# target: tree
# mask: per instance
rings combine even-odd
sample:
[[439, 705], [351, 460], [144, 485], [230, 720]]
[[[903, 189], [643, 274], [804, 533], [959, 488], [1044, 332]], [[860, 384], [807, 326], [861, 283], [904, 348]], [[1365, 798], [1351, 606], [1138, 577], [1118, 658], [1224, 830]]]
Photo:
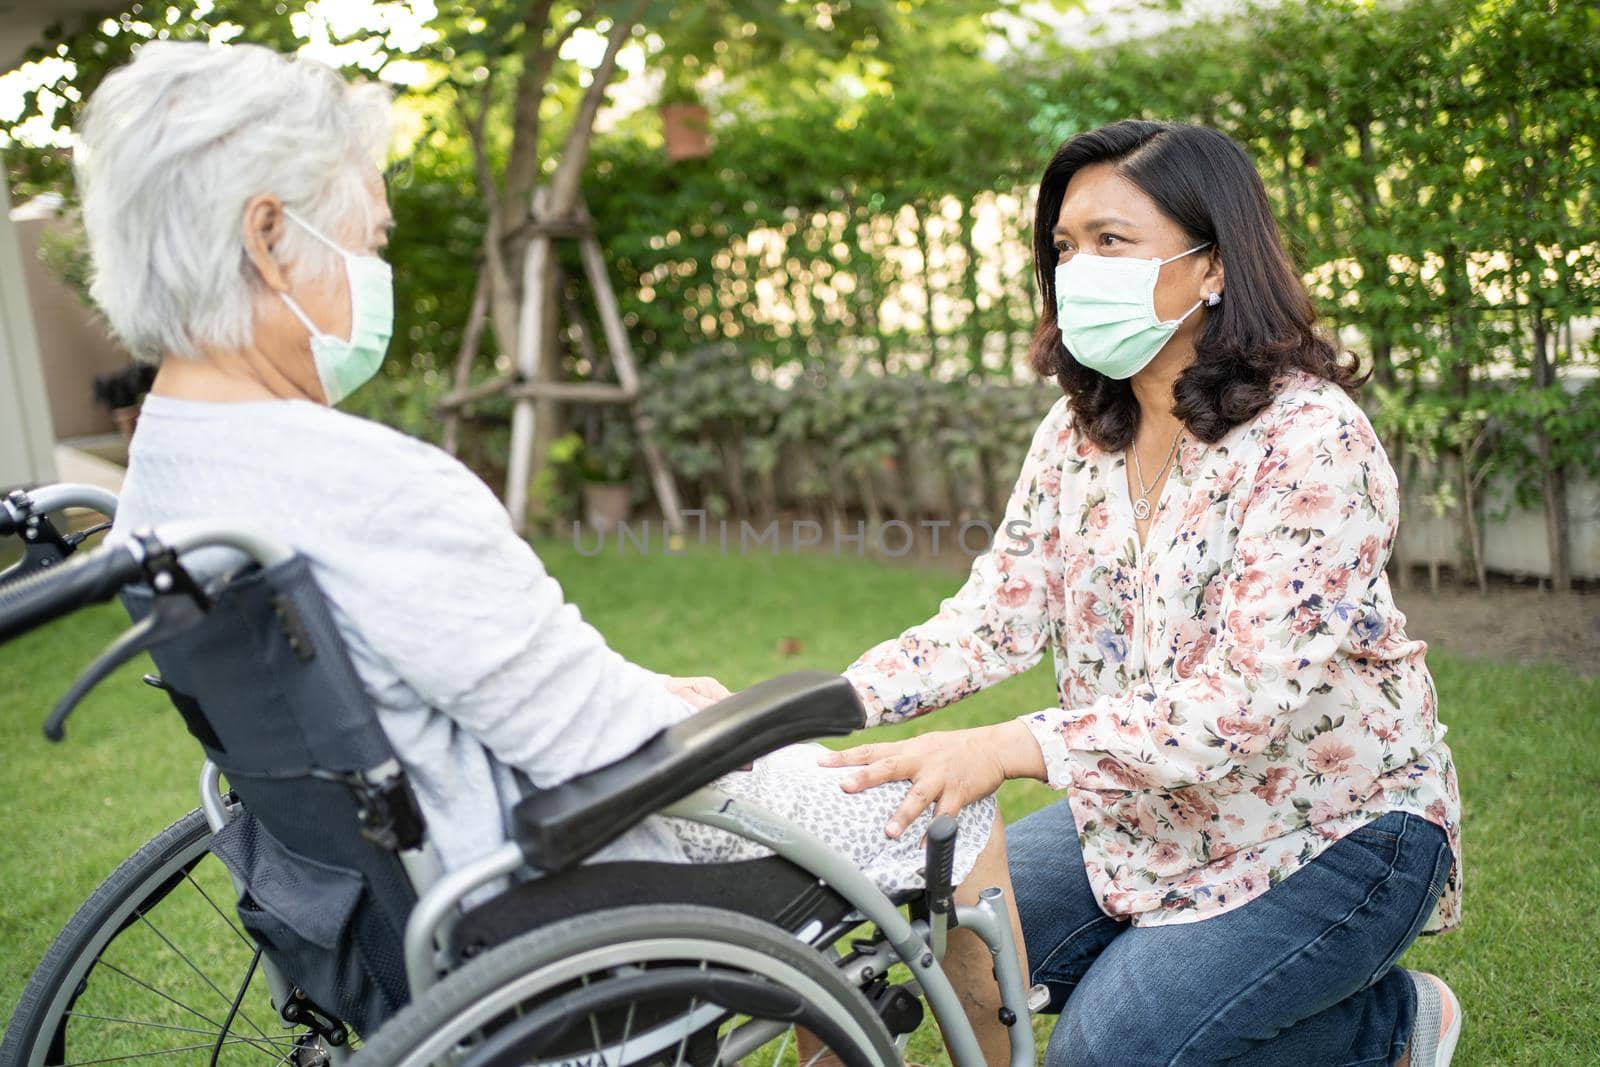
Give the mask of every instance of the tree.
[[[485, 215], [480, 274], [501, 352], [513, 351], [524, 314], [523, 264], [535, 226], [535, 190], [545, 186], [539, 213], [546, 219], [568, 219], [577, 208], [597, 118], [625, 46], [639, 38], [655, 65], [681, 84], [685, 72], [739, 86], [749, 99], [793, 93], [816, 100], [828, 96], [828, 83], [841, 77], [880, 79], [900, 61], [925, 59], [928, 48], [977, 52], [997, 11], [1036, 31], [1040, 24], [1025, 17], [1019, 0], [996, 4], [964, 0], [923, 0], [915, 4], [878, 0], [808, 4], [771, 0], [719, 0], [690, 6], [649, 0], [583, 2], [484, 0], [454, 7], [434, 21], [439, 38], [432, 51], [470, 142]], [[543, 336], [535, 341], [544, 354], [558, 352], [557, 278], [551, 270], [541, 293]], [[584, 31], [603, 42], [597, 62], [586, 70], [562, 69], [563, 47]], [[534, 471], [561, 428], [554, 403], [543, 401], [538, 408]], [[539, 374], [547, 381], [563, 373], [555, 358], [540, 359]]]

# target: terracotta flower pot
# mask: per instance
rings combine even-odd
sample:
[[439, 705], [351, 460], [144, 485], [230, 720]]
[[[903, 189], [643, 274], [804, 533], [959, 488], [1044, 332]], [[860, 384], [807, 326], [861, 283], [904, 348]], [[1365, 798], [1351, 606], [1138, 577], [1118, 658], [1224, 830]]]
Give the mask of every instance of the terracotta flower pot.
[[583, 486], [585, 521], [592, 528], [601, 532], [610, 532], [627, 521], [631, 513], [631, 487], [627, 484], [588, 482]]
[[113, 408], [111, 414], [115, 424], [124, 441], [130, 441], [136, 428], [140, 408], [138, 404], [130, 406]]
[[671, 162], [708, 157], [711, 147], [707, 109], [702, 105], [695, 103], [674, 103], [661, 106], [660, 113], [662, 121], [666, 156]]

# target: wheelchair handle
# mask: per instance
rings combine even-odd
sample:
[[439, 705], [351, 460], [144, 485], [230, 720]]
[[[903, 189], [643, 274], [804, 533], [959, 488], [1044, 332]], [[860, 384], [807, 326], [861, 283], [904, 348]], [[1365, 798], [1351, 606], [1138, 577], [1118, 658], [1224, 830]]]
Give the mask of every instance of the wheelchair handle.
[[142, 531], [128, 541], [101, 546], [88, 554], [77, 554], [68, 563], [0, 587], [0, 644], [82, 607], [110, 600], [123, 586], [143, 578], [147, 559], [164, 551], [176, 557], [199, 548], [218, 546], [237, 549], [265, 568], [293, 559], [293, 550], [282, 543], [249, 530], [203, 520], [191, 520], [165, 524], [156, 531]]
[[37, 573], [0, 588], [0, 644], [87, 605], [108, 601], [126, 584], [142, 576], [143, 550], [136, 545], [118, 544], [100, 547], [87, 554], [78, 556], [58, 568]]
[[21, 533], [30, 518], [67, 508], [81, 508], [94, 511], [108, 518], [115, 518], [118, 502], [116, 494], [97, 486], [74, 483], [64, 483], [36, 488], [28, 492], [18, 491], [0, 501], [0, 537]]

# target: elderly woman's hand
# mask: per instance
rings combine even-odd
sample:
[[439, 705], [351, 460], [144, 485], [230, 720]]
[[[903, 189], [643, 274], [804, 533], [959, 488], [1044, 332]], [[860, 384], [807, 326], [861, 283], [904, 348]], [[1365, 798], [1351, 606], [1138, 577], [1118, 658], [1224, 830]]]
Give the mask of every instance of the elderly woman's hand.
[[680, 678], [672, 677], [665, 679], [668, 690], [698, 711], [731, 695], [730, 691], [714, 678], [705, 676]]
[[904, 741], [866, 745], [821, 756], [819, 764], [833, 767], [860, 766], [865, 770], [845, 780], [842, 788], [851, 793], [892, 781], [909, 780], [913, 785], [886, 827], [887, 836], [896, 837], [932, 804], [938, 814], [956, 815], [963, 807], [995, 792], [1008, 778], [1045, 778], [1043, 755], [1029, 730], [1020, 720], [967, 730], [930, 733]]

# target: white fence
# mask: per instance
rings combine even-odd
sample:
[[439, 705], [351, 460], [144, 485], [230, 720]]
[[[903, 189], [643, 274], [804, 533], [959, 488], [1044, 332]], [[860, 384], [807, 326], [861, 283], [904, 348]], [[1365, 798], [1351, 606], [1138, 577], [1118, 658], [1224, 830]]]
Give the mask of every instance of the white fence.
[[[1490, 572], [1528, 578], [1548, 578], [1551, 572], [1549, 546], [1544, 515], [1540, 508], [1508, 508], [1512, 494], [1510, 480], [1502, 478], [1487, 485], [1482, 533], [1485, 564]], [[1423, 487], [1413, 484], [1403, 486], [1399, 554], [1410, 565], [1435, 563], [1451, 567], [1459, 574], [1470, 573], [1461, 520], [1453, 510], [1439, 516], [1429, 504]], [[1571, 573], [1576, 580], [1600, 580], [1600, 483], [1570, 476], [1567, 482]]]

